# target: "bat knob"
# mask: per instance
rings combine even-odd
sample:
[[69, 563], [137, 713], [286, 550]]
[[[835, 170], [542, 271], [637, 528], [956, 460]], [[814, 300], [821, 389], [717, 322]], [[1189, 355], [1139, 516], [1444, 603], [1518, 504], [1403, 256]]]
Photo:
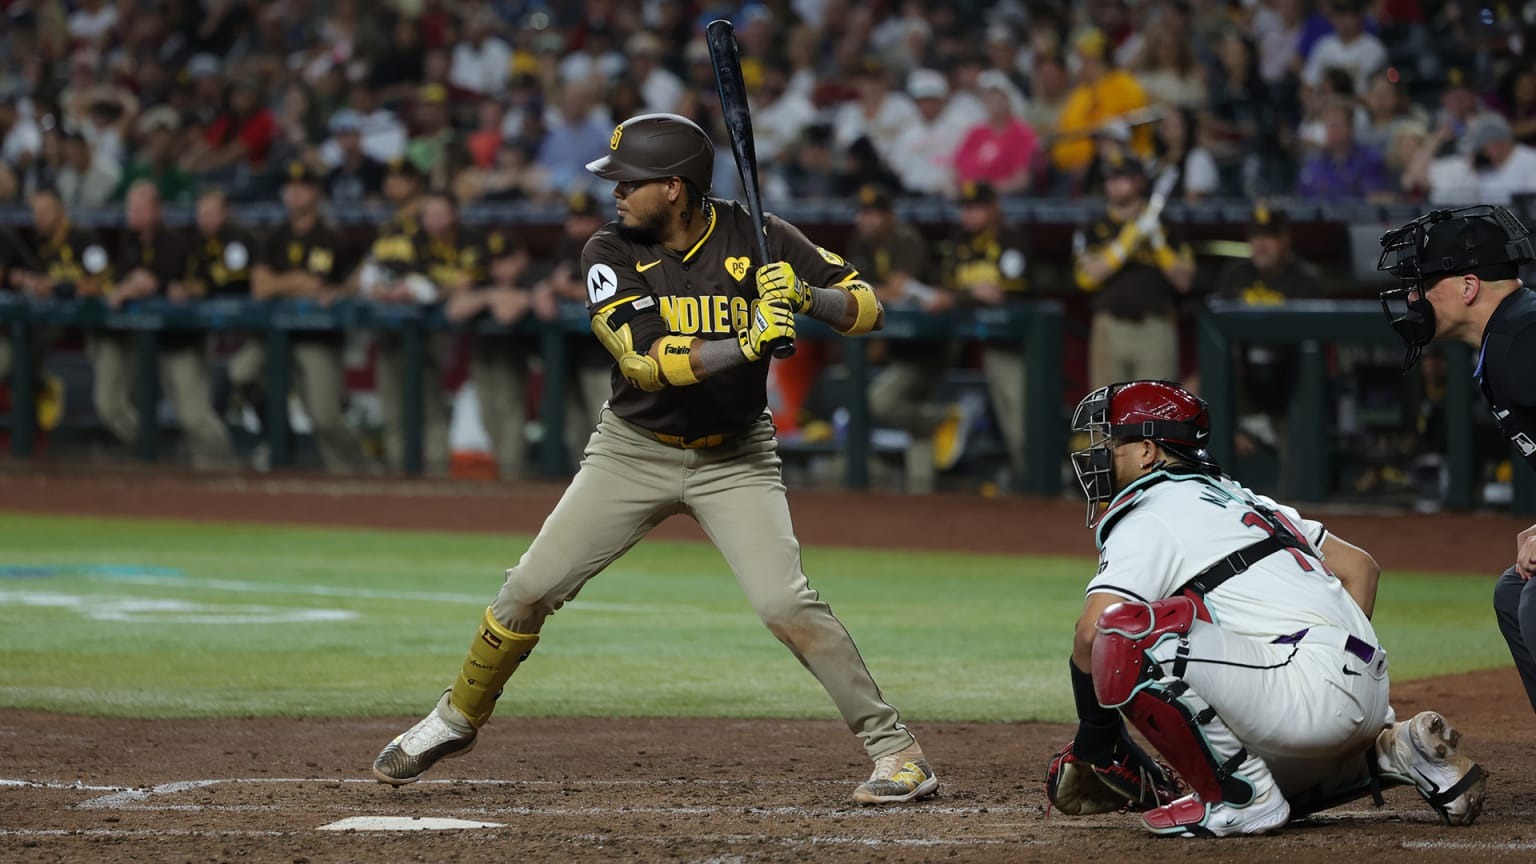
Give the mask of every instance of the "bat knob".
[[785, 359], [794, 355], [796, 349], [793, 339], [781, 338], [771, 341], [768, 347], [773, 356], [780, 359]]

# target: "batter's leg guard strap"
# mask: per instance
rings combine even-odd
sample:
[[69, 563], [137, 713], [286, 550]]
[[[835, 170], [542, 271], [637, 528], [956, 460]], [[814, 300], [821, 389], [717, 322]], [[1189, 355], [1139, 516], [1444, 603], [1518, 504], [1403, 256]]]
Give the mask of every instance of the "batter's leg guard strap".
[[472, 642], [459, 675], [449, 695], [449, 704], [463, 714], [477, 730], [489, 719], [503, 687], [520, 664], [527, 657], [539, 640], [539, 635], [515, 633], [499, 623], [487, 607], [477, 635]]
[[1207, 804], [1223, 802], [1235, 807], [1247, 806], [1261, 790], [1274, 784], [1267, 767], [1257, 756], [1250, 755], [1213, 709], [1183, 681], [1166, 679], [1142, 687], [1122, 710], [1130, 723], [1135, 726]]
[[[1150, 603], [1128, 601], [1114, 604], [1105, 609], [1096, 623], [1098, 631], [1092, 649], [1092, 676], [1097, 699], [1105, 707], [1121, 707], [1131, 700], [1139, 688], [1158, 677], [1153, 664], [1145, 654], [1163, 639], [1189, 633], [1198, 611], [1196, 604], [1189, 597], [1177, 596]], [[1186, 645], [1173, 663], [1172, 674], [1182, 678], [1187, 650]]]

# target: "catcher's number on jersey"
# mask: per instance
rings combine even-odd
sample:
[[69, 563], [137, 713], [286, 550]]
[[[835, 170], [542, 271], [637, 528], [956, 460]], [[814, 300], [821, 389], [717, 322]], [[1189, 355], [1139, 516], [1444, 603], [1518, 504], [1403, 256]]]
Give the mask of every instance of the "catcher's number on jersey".
[[586, 286], [590, 301], [594, 306], [614, 297], [618, 289], [618, 279], [616, 273], [609, 265], [602, 263], [595, 263], [589, 269], [586, 281]]

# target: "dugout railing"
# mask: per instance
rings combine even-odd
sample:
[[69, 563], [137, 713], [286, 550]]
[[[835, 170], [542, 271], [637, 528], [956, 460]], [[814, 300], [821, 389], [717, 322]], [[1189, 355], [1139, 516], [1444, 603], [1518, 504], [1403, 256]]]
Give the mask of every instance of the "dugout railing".
[[[135, 452], [145, 462], [159, 457], [160, 431], [155, 419], [159, 402], [159, 335], [163, 332], [238, 332], [264, 341], [267, 350], [266, 385], [269, 394], [287, 394], [292, 378], [290, 350], [293, 333], [364, 330], [399, 334], [404, 354], [403, 406], [404, 468], [411, 475], [422, 471], [424, 354], [429, 334], [457, 328], [537, 342], [543, 374], [540, 414], [543, 431], [537, 460], [544, 475], [554, 477], [566, 473], [564, 424], [570, 338], [591, 338], [587, 315], [579, 306], [562, 307], [559, 319], [546, 323], [528, 317], [510, 327], [484, 320], [456, 326], [446, 320], [439, 306], [385, 305], [346, 299], [328, 305], [294, 300], [261, 302], [244, 299], [209, 299], [183, 305], [162, 300], [135, 301], [115, 310], [99, 299], [35, 300], [0, 294], [0, 318], [13, 346], [11, 433], [11, 453], [18, 458], [29, 458], [36, 441], [34, 343], [43, 328], [120, 331], [133, 334], [135, 398], [141, 422]], [[1049, 496], [1060, 492], [1065, 433], [1061, 425], [1063, 309], [1054, 301], [1033, 301], [1000, 308], [930, 315], [910, 310], [889, 310], [880, 338], [935, 343], [954, 338], [1018, 344], [1026, 356], [1026, 401], [1027, 469], [1020, 490]], [[851, 489], [866, 489], [872, 427], [866, 396], [871, 370], [865, 339], [846, 340], [843, 353], [850, 394], [844, 483]], [[295, 462], [286, 398], [268, 401], [263, 427], [272, 467], [288, 467]], [[827, 325], [802, 317], [800, 339], [841, 339]]]
[[[1210, 302], [1198, 321], [1198, 358], [1202, 394], [1212, 409], [1212, 453], [1223, 465], [1232, 464], [1237, 410], [1233, 346], [1251, 343], [1295, 347], [1298, 367], [1287, 413], [1290, 440], [1285, 465], [1290, 499], [1309, 502], [1324, 501], [1332, 490], [1334, 448], [1330, 440], [1331, 378], [1326, 350], [1328, 345], [1384, 346], [1400, 349], [1403, 343], [1386, 324], [1379, 302], [1314, 300], [1292, 301], [1282, 306], [1258, 307], [1220, 300]], [[1462, 511], [1477, 505], [1477, 461], [1474, 449], [1474, 412], [1488, 410], [1474, 391], [1472, 351], [1462, 343], [1444, 344], [1447, 382], [1444, 413], [1446, 426], [1446, 483], [1444, 505]], [[1517, 456], [1513, 456], [1513, 512], [1536, 513], [1536, 474]]]

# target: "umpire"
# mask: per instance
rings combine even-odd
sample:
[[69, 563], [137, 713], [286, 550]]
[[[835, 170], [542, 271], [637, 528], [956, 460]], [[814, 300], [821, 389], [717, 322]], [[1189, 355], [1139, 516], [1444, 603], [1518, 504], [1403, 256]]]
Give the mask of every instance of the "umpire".
[[[1536, 295], [1518, 279], [1519, 265], [1536, 260], [1536, 246], [1524, 225], [1504, 206], [1480, 205], [1450, 210], [1435, 210], [1382, 237], [1383, 252], [1377, 268], [1403, 279], [1403, 287], [1380, 292], [1386, 317], [1407, 346], [1404, 370], [1416, 361], [1423, 347], [1433, 341], [1461, 341], [1480, 350], [1474, 374], [1499, 426], [1525, 460], [1536, 468], [1536, 369]], [[1536, 701], [1536, 582], [1536, 528], [1535, 524], [1517, 534], [1517, 561], [1500, 576], [1493, 593], [1496, 616], [1534, 710]]]

